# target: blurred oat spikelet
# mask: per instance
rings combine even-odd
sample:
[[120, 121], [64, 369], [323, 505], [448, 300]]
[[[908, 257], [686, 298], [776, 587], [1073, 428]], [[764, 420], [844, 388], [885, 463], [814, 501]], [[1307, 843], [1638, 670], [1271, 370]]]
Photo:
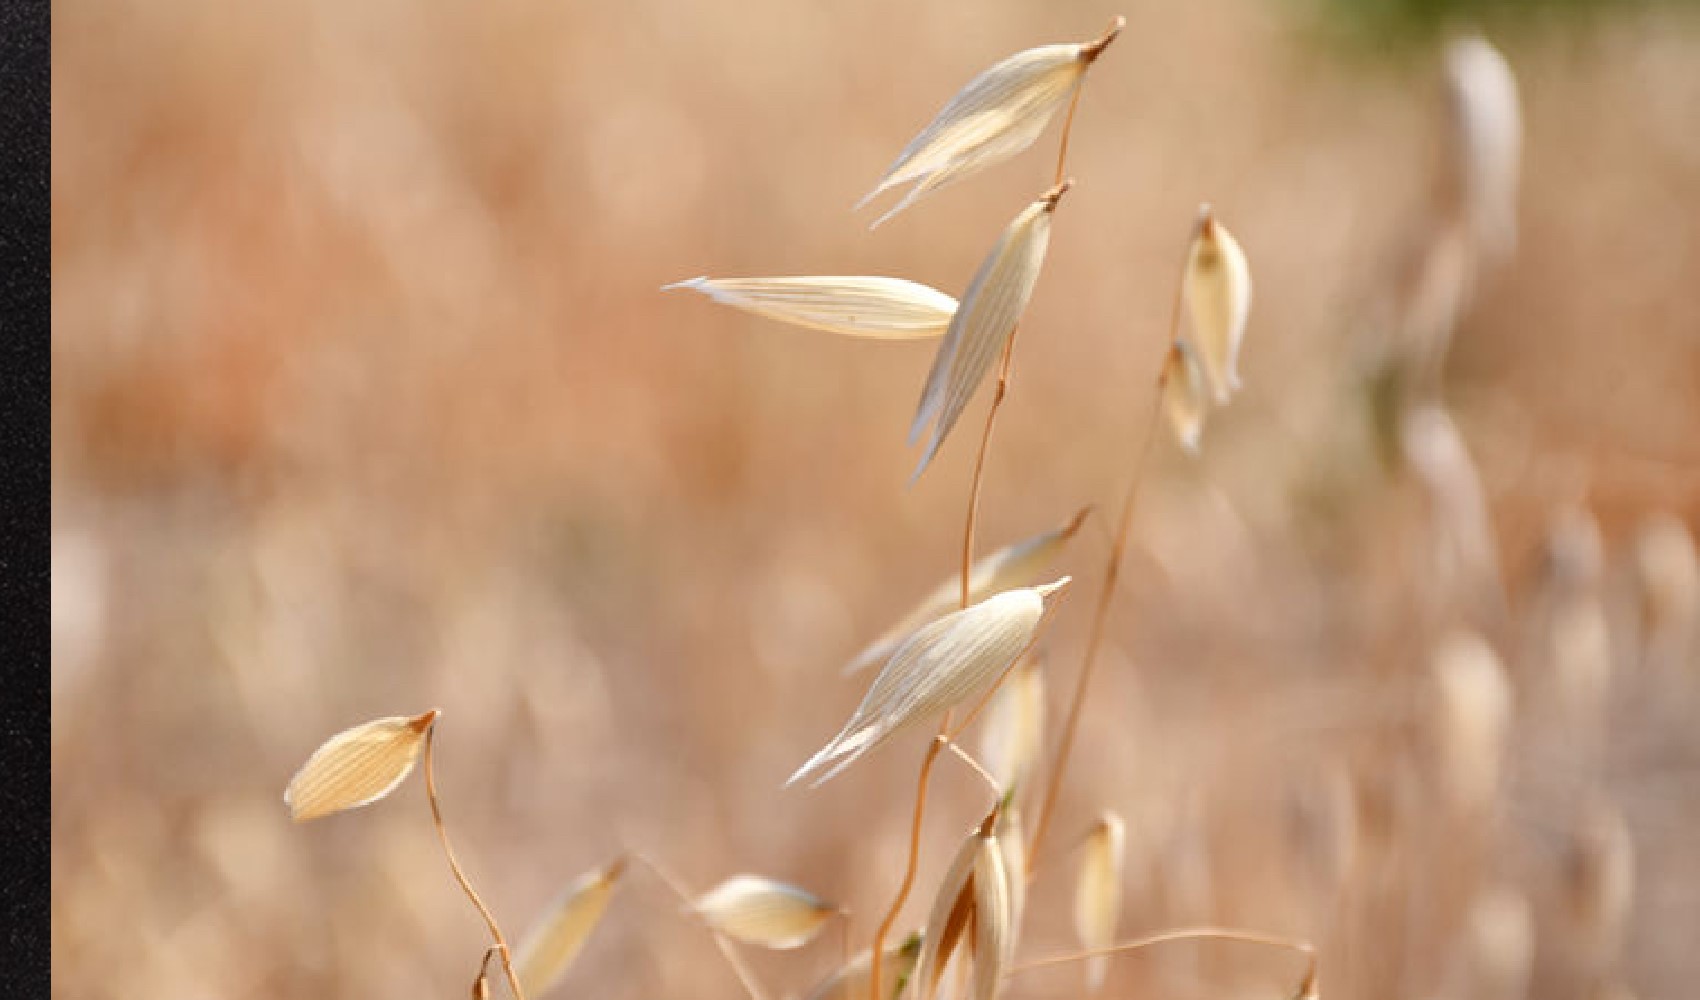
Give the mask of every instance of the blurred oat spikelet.
[[1003, 60], [970, 81], [902, 151], [872, 191], [857, 203], [858, 210], [886, 190], [914, 181], [914, 185], [896, 206], [872, 223], [875, 228], [930, 193], [1016, 155], [1032, 145], [1056, 111], [1072, 96], [1091, 64], [1114, 39], [1126, 22], [1118, 16], [1104, 36], [1091, 42], [1052, 44], [1029, 49]]
[[930, 1000], [936, 994], [940, 978], [956, 948], [967, 938], [974, 956], [970, 992], [972, 1000], [993, 1000], [1015, 949], [1011, 874], [1005, 863], [1006, 852], [997, 833], [1002, 803], [961, 844], [934, 897], [914, 974], [913, 1000]]
[[1601, 723], [1612, 672], [1613, 653], [1608, 619], [1602, 593], [1605, 564], [1605, 546], [1597, 517], [1585, 506], [1579, 503], [1562, 505], [1553, 515], [1543, 541], [1543, 563], [1538, 594], [1544, 607], [1537, 621], [1543, 663], [1547, 665], [1565, 724], [1586, 727], [1590, 734]]
[[1700, 558], [1697, 554], [1694, 538], [1681, 520], [1666, 512], [1649, 516], [1638, 528], [1633, 549], [1633, 568], [1645, 658], [1681, 663], [1692, 648], [1696, 624], [1700, 619]]
[[924, 339], [945, 333], [957, 309], [957, 301], [950, 296], [926, 285], [904, 279], [874, 276], [783, 276], [715, 279], [699, 277], [663, 286], [662, 290], [687, 289], [700, 292], [716, 302], [788, 324], [849, 336], [890, 340]]
[[1177, 440], [1188, 454], [1197, 455], [1211, 399], [1207, 378], [1197, 349], [1188, 338], [1181, 337], [1172, 345], [1166, 360], [1160, 388], [1164, 395], [1164, 407]]
[[1441, 404], [1421, 404], [1404, 413], [1400, 425], [1400, 445], [1404, 456], [1429, 499], [1436, 542], [1435, 558], [1439, 575], [1450, 585], [1442, 589], [1462, 592], [1474, 607], [1502, 613], [1506, 602], [1499, 572], [1498, 548], [1480, 476], [1456, 424]]
[[[872, 950], [865, 949], [824, 979], [807, 995], [806, 1000], [866, 1000], [870, 995]], [[907, 982], [914, 969], [922, 947], [922, 934], [913, 931], [900, 942], [884, 948], [881, 971], [882, 982], [878, 995], [883, 1000], [895, 1000], [901, 987]]]
[[416, 764], [428, 732], [439, 713], [435, 709], [413, 717], [385, 717], [339, 732], [319, 747], [292, 778], [283, 797], [296, 823], [373, 803], [389, 794], [406, 778]]
[[933, 431], [910, 481], [914, 481], [924, 472], [997, 357], [1012, 336], [1032, 296], [1046, 256], [1053, 212], [1071, 183], [1066, 180], [1039, 197], [1015, 217], [977, 270], [934, 358], [909, 432], [909, 444], [917, 443], [923, 429], [932, 423]]
[[981, 744], [981, 760], [986, 769], [1006, 792], [1023, 790], [1042, 750], [1045, 698], [1044, 673], [1034, 654], [1029, 654], [1015, 669], [988, 706]]
[[1502, 260], [1511, 254], [1516, 244], [1516, 215], [1522, 143], [1522, 115], [1515, 76], [1498, 48], [1478, 36], [1458, 38], [1445, 47], [1445, 73], [1453, 130], [1452, 137], [1460, 198], [1466, 222], [1477, 247], [1491, 260]]
[[1072, 580], [1066, 576], [1048, 585], [1010, 590], [940, 618], [918, 630], [896, 650], [842, 730], [790, 777], [788, 785], [813, 776], [816, 787], [891, 737], [988, 690], [1032, 643], [1050, 600]]
[[603, 868], [579, 876], [547, 906], [524, 937], [516, 952], [515, 963], [519, 979], [528, 997], [540, 997], [556, 984], [574, 961], [602, 917], [627, 864], [622, 856]]
[[1236, 239], [1216, 219], [1209, 204], [1202, 206], [1189, 250], [1183, 286], [1198, 354], [1215, 403], [1223, 406], [1240, 387], [1238, 360], [1251, 302], [1252, 288], [1248, 262]]
[[[1030, 585], [1078, 532], [1093, 507], [1082, 508], [1067, 521], [1046, 531], [1006, 546], [984, 556], [970, 567], [969, 602], [978, 602], [996, 592]], [[957, 608], [960, 597], [960, 576], [954, 574], [942, 581], [906, 615], [860, 653], [843, 670], [844, 676], [850, 676], [889, 656], [902, 641], [923, 625]]]
[[1005, 863], [1006, 854], [994, 823], [992, 835], [980, 839], [975, 862], [973, 882], [974, 902], [975, 953], [971, 989], [971, 1000], [995, 1000], [1006, 969], [1012, 963], [1016, 941], [1012, 926], [1013, 897], [1009, 871]]
[[[1122, 880], [1125, 850], [1125, 824], [1118, 814], [1105, 810], [1084, 839], [1075, 897], [1075, 926], [1084, 950], [1103, 950], [1113, 945], [1122, 902]], [[1092, 995], [1102, 988], [1109, 964], [1109, 956], [1100, 955], [1087, 959], [1084, 964], [1087, 992]]]
[[1470, 632], [1455, 632], [1444, 637], [1434, 651], [1431, 666], [1438, 696], [1436, 742], [1444, 783], [1458, 804], [1473, 811], [1491, 801], [1498, 789], [1513, 704], [1512, 691], [1499, 658], [1482, 638]]
[[1466, 940], [1463, 952], [1469, 967], [1469, 995], [1488, 1000], [1525, 1000], [1533, 968], [1536, 942], [1534, 920], [1530, 905], [1523, 894], [1511, 886], [1499, 885], [1480, 889], [1472, 902], [1465, 923]]
[[1007, 794], [993, 829], [1001, 852], [1004, 869], [1009, 888], [1009, 935], [1012, 946], [1019, 938], [1026, 900], [1029, 873], [1026, 862], [1026, 840], [1020, 812], [1014, 801], [1014, 794]]
[[728, 878], [695, 901], [695, 911], [709, 926], [738, 940], [776, 950], [788, 950], [802, 946], [814, 937], [839, 908], [796, 886], [757, 875], [739, 874]]

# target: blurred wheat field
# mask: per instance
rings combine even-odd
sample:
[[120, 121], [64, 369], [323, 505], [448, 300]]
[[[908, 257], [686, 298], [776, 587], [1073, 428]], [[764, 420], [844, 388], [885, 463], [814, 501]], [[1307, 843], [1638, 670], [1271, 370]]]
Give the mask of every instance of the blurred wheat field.
[[[459, 995], [476, 969], [484, 932], [446, 871], [417, 785], [361, 812], [295, 828], [280, 795], [318, 741], [361, 720], [441, 708], [438, 777], [460, 854], [513, 937], [573, 877], [630, 848], [662, 858], [698, 891], [742, 870], [769, 873], [848, 906], [865, 937], [901, 876], [920, 736], [894, 742], [818, 791], [780, 787], [862, 696], [838, 669], [955, 566], [982, 394], [922, 481], [902, 443], [933, 345], [857, 341], [791, 329], [658, 288], [695, 275], [892, 274], [957, 295], [1007, 219], [1050, 182], [1056, 126], [1020, 159], [941, 193], [873, 232], [851, 206], [954, 89], [990, 62], [1033, 44], [1092, 37], [1118, 11], [1130, 24], [1085, 89], [1068, 156], [1077, 185], [1059, 211], [985, 479], [981, 552], [1099, 508], [1057, 564], [1077, 580], [1043, 641], [1054, 731], [1110, 541], [1105, 526], [1146, 427], [1189, 225], [1204, 200], [1234, 227], [1257, 277], [1239, 399], [1212, 416], [1197, 460], [1161, 440], [1147, 475], [1100, 672], [1025, 921], [1024, 957], [1070, 950], [1073, 849], [1106, 807], [1127, 818], [1121, 933], [1221, 922], [1315, 940], [1326, 997], [1682, 998], [1700, 973], [1690, 942], [1700, 923], [1700, 606], [1692, 553], [1700, 503], [1700, 18], [1683, 5], [1615, 7], [1588, 20], [1490, 24], [1522, 92], [1524, 128], [1516, 252], [1477, 286], [1449, 336], [1440, 409], [1416, 409], [1395, 432], [1416, 460], [1388, 461], [1376, 364], [1400, 317], [1424, 308], [1447, 123], [1438, 45], [1369, 58], [1326, 45], [1299, 4], [776, 3], [96, 3], [54, 5], [53, 947], [56, 996], [90, 998]], [[710, 940], [655, 884], [627, 884], [557, 994], [741, 996]], [[1276, 997], [1291, 985], [1292, 958], [1211, 943], [1117, 959], [1103, 996]], [[941, 764], [907, 930], [984, 806], [972, 774]], [[831, 933], [807, 949], [750, 958], [775, 997], [800, 996], [839, 959]], [[1079, 968], [1012, 977], [1009, 997], [1084, 995]], [[1480, 494], [1455, 504], [1445, 482], [1462, 467]]]

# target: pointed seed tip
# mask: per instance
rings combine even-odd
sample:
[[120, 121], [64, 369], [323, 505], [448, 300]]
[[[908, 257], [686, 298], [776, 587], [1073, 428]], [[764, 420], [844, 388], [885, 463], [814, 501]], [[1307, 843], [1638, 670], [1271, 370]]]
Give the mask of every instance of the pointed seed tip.
[[1081, 57], [1089, 63], [1095, 60], [1116, 38], [1126, 25], [1126, 18], [1118, 13], [1113, 19], [1103, 35], [1098, 38], [1082, 46]]
[[441, 709], [433, 708], [410, 720], [409, 726], [415, 733], [423, 733], [430, 729], [441, 713]]
[[1067, 523], [1062, 532], [1063, 538], [1067, 539], [1071, 538], [1078, 532], [1089, 517], [1096, 510], [1096, 505], [1089, 503], [1080, 508]]
[[1039, 593], [1042, 598], [1048, 599], [1066, 589], [1072, 582], [1072, 575], [1066, 575], [1051, 583], [1037, 586], [1033, 588]]

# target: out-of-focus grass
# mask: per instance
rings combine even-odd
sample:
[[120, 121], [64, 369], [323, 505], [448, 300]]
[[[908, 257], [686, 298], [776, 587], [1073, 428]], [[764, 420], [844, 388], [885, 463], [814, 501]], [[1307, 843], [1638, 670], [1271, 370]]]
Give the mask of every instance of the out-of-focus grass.
[[[971, 448], [954, 441], [913, 490], [903, 437], [931, 348], [813, 337], [656, 290], [695, 273], [891, 272], [957, 293], [1005, 218], [1048, 182], [1049, 156], [1037, 151], [870, 233], [850, 206], [915, 128], [970, 74], [1019, 47], [1097, 32], [1113, 9], [957, 1], [938, 5], [375, 3], [61, 3], [54, 10], [54, 991], [64, 997], [411, 995], [464, 989], [481, 948], [480, 928], [443, 870], [417, 787], [363, 812], [293, 829], [279, 796], [291, 772], [324, 736], [363, 719], [441, 706], [440, 772], [449, 818], [475, 877], [515, 933], [564, 881], [630, 845], [663, 857], [698, 888], [746, 868], [796, 881], [870, 916], [900, 871], [916, 746], [892, 746], [816, 794], [779, 787], [861, 694], [836, 668], [955, 563]], [[1436, 527], [1417, 484], [1371, 457], [1361, 361], [1410, 245], [1420, 244], [1443, 119], [1432, 60], [1369, 76], [1304, 43], [1281, 6], [1226, 2], [1138, 8], [1083, 99], [1069, 162], [1079, 184], [1061, 213], [989, 467], [981, 536], [987, 548], [1052, 524], [1084, 502], [1113, 503], [1148, 409], [1175, 275], [1197, 202], [1210, 199], [1247, 249], [1258, 283], [1239, 399], [1211, 422], [1198, 463], [1164, 445], [1149, 474], [1123, 594], [1047, 865], [1102, 806], [1129, 817], [1128, 934], [1207, 919], [1316, 938], [1330, 996], [1425, 996], [1471, 989], [1467, 912], [1485, 886], [1513, 884], [1534, 912], [1539, 996], [1586, 996], [1592, 969], [1649, 997], [1680, 995], [1697, 972], [1684, 930], [1700, 924], [1693, 635], [1667, 657], [1646, 655], [1629, 558], [1638, 524], [1656, 510], [1700, 522], [1700, 308], [1688, 285], [1700, 269], [1700, 34], [1669, 8], [1599, 19], [1582, 47], [1544, 33], [1498, 37], [1522, 83], [1527, 122], [1519, 255], [1486, 283], [1453, 338], [1446, 399], [1480, 473], [1513, 615], [1489, 628], [1519, 692], [1505, 792], [1491, 819], [1443, 810], [1425, 743], [1429, 647], [1478, 611], [1433, 562]], [[1556, 512], [1581, 502], [1597, 514], [1612, 678], [1583, 738], [1554, 695], [1541, 543]], [[631, 885], [564, 986], [613, 998], [736, 992], [712, 948], [661, 893]], [[1621, 809], [1636, 848], [1633, 902], [1619, 957], [1595, 954], [1573, 898], [1589, 801]], [[1184, 948], [1115, 965], [1109, 989], [1262, 996], [1288, 976], [1270, 957]], [[980, 804], [972, 778], [951, 771], [930, 820], [921, 897]], [[1036, 887], [1026, 924], [1033, 952], [1068, 944], [1066, 877]], [[1072, 676], [1088, 602], [1075, 597], [1051, 633], [1052, 690]], [[828, 946], [760, 960], [772, 985], [796, 990], [833, 962]], [[1089, 596], [1106, 541], [1089, 527], [1064, 566]], [[1021, 980], [1016, 996], [1051, 997], [1079, 983], [1068, 971]]]

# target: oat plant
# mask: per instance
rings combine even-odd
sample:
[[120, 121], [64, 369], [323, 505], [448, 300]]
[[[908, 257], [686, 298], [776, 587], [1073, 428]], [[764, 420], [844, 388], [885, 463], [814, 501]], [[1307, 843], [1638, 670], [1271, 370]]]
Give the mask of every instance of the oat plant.
[[[1044, 664], [1033, 650], [1071, 578], [1041, 579], [1093, 509], [1087, 504], [1059, 525], [974, 560], [980, 493], [996, 421], [1011, 381], [1017, 335], [1042, 276], [1055, 217], [1075, 182], [1066, 174], [1069, 136], [1089, 74], [1126, 23], [1118, 16], [1100, 37], [1086, 42], [1044, 45], [1014, 54], [971, 79], [904, 148], [862, 203], [908, 184], [908, 190], [875, 226], [912, 207], [929, 194], [1017, 156], [1033, 145], [1064, 106], [1052, 183], [1014, 215], [957, 298], [906, 278], [879, 276], [698, 277], [666, 286], [797, 327], [877, 341], [939, 339], [910, 427], [910, 444], [925, 441], [913, 478], [925, 473], [985, 381], [994, 382], [967, 489], [960, 566], [854, 660], [843, 673], [881, 666], [845, 726], [790, 777], [818, 786], [905, 733], [936, 727], [919, 764], [904, 870], [866, 949], [851, 952], [849, 912], [783, 877], [731, 873], [706, 892], [694, 893], [658, 860], [634, 849], [566, 884], [513, 950], [491, 910], [473, 887], [451, 846], [431, 765], [438, 712], [376, 720], [331, 737], [290, 782], [285, 801], [299, 821], [374, 803], [396, 789], [421, 760], [432, 819], [454, 879], [482, 917], [491, 937], [474, 981], [474, 997], [489, 996], [488, 964], [496, 958], [514, 998], [539, 997], [559, 983], [602, 919], [629, 867], [641, 867], [662, 883], [682, 914], [709, 933], [751, 1000], [768, 998], [737, 946], [784, 950], [807, 946], [836, 918], [844, 923], [844, 961], [808, 995], [826, 1000], [894, 1000], [907, 987], [914, 1000], [931, 1000], [953, 955], [966, 956], [972, 1000], [995, 1000], [1009, 978], [1033, 968], [1080, 962], [1092, 992], [1102, 985], [1111, 956], [1172, 941], [1218, 939], [1284, 949], [1307, 959], [1296, 998], [1316, 995], [1316, 961], [1308, 943], [1229, 928], [1185, 928], [1126, 942], [1114, 940], [1121, 903], [1123, 823], [1113, 812], [1102, 812], [1083, 844], [1076, 890], [1076, 921], [1083, 951], [1021, 962], [1019, 948], [1029, 883], [1037, 877], [1108, 617], [1143, 472], [1165, 409], [1182, 448], [1199, 449], [1208, 410], [1228, 404], [1241, 385], [1237, 362], [1250, 310], [1250, 269], [1240, 245], [1206, 205], [1200, 212], [1178, 276], [1165, 349], [1155, 366], [1157, 393], [1116, 520], [1110, 554], [1069, 706], [1042, 782]], [[947, 748], [986, 785], [990, 802], [982, 820], [966, 834], [933, 899], [925, 928], [887, 943], [914, 887], [931, 773]], [[984, 713], [988, 718], [982, 745], [990, 769], [958, 741]], [[1030, 836], [1019, 805], [1023, 795], [1040, 803]]]

